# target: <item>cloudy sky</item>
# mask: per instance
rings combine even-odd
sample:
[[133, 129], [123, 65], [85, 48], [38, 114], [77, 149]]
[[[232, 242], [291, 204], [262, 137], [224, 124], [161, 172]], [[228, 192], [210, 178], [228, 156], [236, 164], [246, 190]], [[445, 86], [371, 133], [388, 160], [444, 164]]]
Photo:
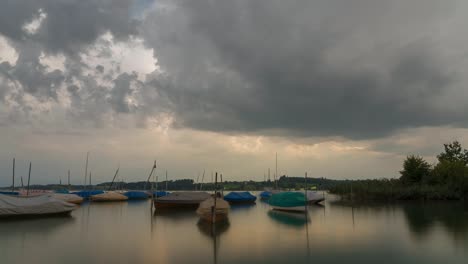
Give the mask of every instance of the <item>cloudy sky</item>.
[[302, 175], [308, 170], [310, 176], [343, 179], [397, 177], [404, 157], [409, 154], [420, 154], [432, 162], [444, 143], [456, 139], [468, 145], [468, 51], [467, 18], [468, 2], [463, 0], [198, 0], [17, 0], [0, 2], [0, 186], [10, 184], [12, 157], [17, 158], [17, 177], [27, 176], [27, 162], [32, 161], [32, 183], [56, 183], [70, 168], [73, 184], [83, 183], [86, 151], [90, 151], [90, 168], [95, 182], [110, 181], [117, 166], [121, 167], [121, 177], [125, 180], [145, 180], [154, 159], [158, 159], [158, 175], [167, 169], [171, 179], [194, 178], [206, 168], [207, 176], [213, 171], [223, 172], [225, 180], [255, 179], [262, 180], [269, 167], [274, 170], [277, 151], [279, 174]]

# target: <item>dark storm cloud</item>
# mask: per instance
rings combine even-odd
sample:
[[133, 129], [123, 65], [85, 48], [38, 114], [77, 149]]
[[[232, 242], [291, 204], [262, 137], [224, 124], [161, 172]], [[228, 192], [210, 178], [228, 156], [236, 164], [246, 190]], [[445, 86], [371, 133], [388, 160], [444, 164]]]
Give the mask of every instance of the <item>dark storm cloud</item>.
[[[19, 112], [35, 111], [22, 96], [32, 95], [41, 101], [60, 101], [60, 86], [67, 98], [67, 116], [76, 121], [100, 126], [114, 114], [132, 116], [139, 121], [161, 113], [173, 113], [176, 126], [226, 133], [253, 133], [294, 137], [339, 136], [350, 138], [382, 137], [403, 128], [446, 125], [466, 126], [467, 103], [445, 107], [440, 99], [462, 98], [459, 88], [463, 79], [444, 58], [444, 41], [450, 40], [459, 30], [447, 27], [456, 14], [454, 10], [467, 6], [463, 1], [413, 0], [290, 0], [159, 0], [155, 10], [147, 13], [140, 10], [142, 6], [148, 7], [152, 4], [147, 1], [115, 0], [59, 0], [18, 0], [0, 3], [0, 33], [16, 50], [19, 59], [14, 63], [0, 62], [0, 98], [16, 101], [7, 106]], [[124, 72], [112, 57], [112, 42], [129, 40], [134, 36], [143, 38], [148, 48], [153, 48], [160, 68], [142, 81], [141, 74]], [[52, 54], [64, 56], [64, 69], [51, 71], [41, 64], [40, 56]], [[97, 66], [81, 59], [80, 54], [87, 54], [112, 63]], [[23, 26], [44, 17], [36, 32], [27, 32]], [[113, 36], [113, 40], [99, 37], [108, 32]]]
[[439, 59], [439, 50], [430, 34], [432, 27], [448, 17], [456, 2], [422, 1], [378, 1], [356, 0], [352, 1], [332, 0], [323, 1], [221, 0], [182, 1], [170, 2], [148, 17], [145, 23], [147, 44], [154, 48], [162, 69], [170, 76], [160, 90], [171, 102], [179, 125], [209, 131], [266, 133], [303, 136], [342, 136], [352, 138], [379, 137], [407, 127], [432, 126], [463, 122], [465, 105], [456, 111], [438, 108], [433, 105], [458, 78]]
[[[83, 0], [79, 1], [69, 0], [16, 0], [14, 1], [2, 1], [0, 11], [0, 33], [15, 41], [21, 42], [26, 39], [32, 39], [37, 42], [42, 44], [46, 51], [54, 53], [59, 52], [64, 52], [72, 54], [80, 51], [82, 47], [95, 41], [96, 38], [107, 31], [111, 32], [116, 39], [124, 39], [131, 35], [136, 33], [137, 22], [130, 18], [130, 12], [129, 10], [133, 3], [131, 0], [105, 0], [101, 1], [91, 0]], [[46, 15], [42, 25], [34, 35], [29, 34], [23, 30], [23, 26], [33, 20], [38, 18], [41, 12]]]

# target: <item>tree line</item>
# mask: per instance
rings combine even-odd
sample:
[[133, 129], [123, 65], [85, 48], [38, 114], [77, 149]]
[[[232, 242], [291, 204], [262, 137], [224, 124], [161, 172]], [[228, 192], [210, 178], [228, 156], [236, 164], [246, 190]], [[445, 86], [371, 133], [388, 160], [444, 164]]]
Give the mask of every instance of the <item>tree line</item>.
[[400, 177], [396, 179], [362, 180], [338, 184], [329, 189], [333, 193], [339, 194], [348, 199], [401, 200], [412, 200], [416, 199], [431, 200], [460, 200], [468, 198], [468, 150], [464, 149], [458, 141], [451, 142], [453, 143], [444, 144], [444, 151], [437, 155], [437, 163], [431, 164], [425, 160], [422, 156], [416, 155], [411, 155], [407, 156], [403, 163], [403, 168], [400, 172]]

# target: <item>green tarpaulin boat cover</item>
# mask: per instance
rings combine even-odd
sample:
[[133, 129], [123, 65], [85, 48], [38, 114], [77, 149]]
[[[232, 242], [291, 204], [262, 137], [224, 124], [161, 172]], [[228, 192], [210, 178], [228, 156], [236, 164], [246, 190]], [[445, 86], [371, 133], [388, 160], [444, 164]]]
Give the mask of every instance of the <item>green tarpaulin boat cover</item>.
[[282, 193], [273, 194], [269, 200], [268, 203], [273, 206], [286, 207], [288, 207], [305, 206], [306, 202], [306, 199], [304, 194], [303, 193], [295, 192], [280, 192]]

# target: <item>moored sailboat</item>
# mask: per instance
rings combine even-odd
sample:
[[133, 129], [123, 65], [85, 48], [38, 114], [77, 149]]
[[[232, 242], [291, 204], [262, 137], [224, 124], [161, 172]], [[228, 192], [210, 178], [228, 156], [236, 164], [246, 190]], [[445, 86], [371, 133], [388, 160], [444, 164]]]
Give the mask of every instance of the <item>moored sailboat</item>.
[[94, 202], [103, 202], [124, 201], [128, 200], [128, 197], [118, 192], [113, 191], [109, 191], [101, 194], [94, 195], [90, 196], [90, 200]]
[[41, 216], [45, 216], [63, 214], [68, 214], [72, 211], [77, 208], [76, 205], [59, 200], [47, 195], [25, 197], [4, 195], [0, 194], [0, 217], [14, 217]]
[[306, 197], [304, 193], [294, 192], [280, 192], [282, 193], [273, 194], [268, 202], [272, 208], [272, 209], [276, 210], [285, 211], [298, 212], [302, 212], [306, 211], [307, 203]]
[[182, 192], [174, 192], [169, 194], [165, 196], [154, 200], [154, 204], [156, 208], [196, 208], [202, 202], [211, 197], [210, 193], [204, 192], [194, 192], [184, 191]]
[[230, 192], [230, 193], [224, 196], [224, 200], [228, 202], [233, 204], [236, 203], [255, 203], [257, 197], [253, 195], [249, 192]]

